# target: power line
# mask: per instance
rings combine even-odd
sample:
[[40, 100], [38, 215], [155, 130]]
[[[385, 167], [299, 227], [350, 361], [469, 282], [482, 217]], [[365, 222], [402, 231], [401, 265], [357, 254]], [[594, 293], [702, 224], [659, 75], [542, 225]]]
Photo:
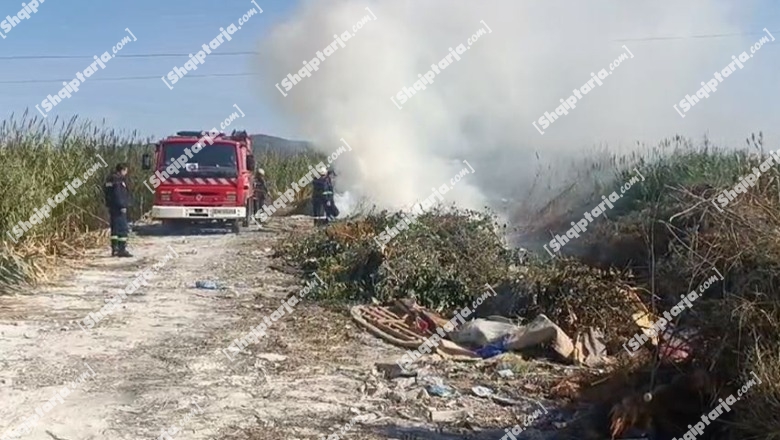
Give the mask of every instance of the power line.
[[[13, 55], [11, 56], [0, 56], [0, 60], [24, 60], [47, 59], [93, 59], [94, 55]], [[190, 53], [148, 53], [146, 54], [125, 54], [127, 55], [116, 54], [114, 58], [158, 58], [181, 57], [190, 58]], [[232, 52], [216, 52], [209, 55], [210, 56], [230, 56], [253, 55], [259, 54], [258, 52], [248, 51], [234, 51]]]
[[727, 37], [742, 36], [765, 35], [765, 32], [738, 32], [734, 33], [712, 34], [691, 35], [685, 36], [670, 36], [648, 37], [629, 38], [614, 40], [613, 41], [621, 42], [634, 41], [652, 41], [665, 40], [688, 39], [694, 39], [717, 38]]
[[[645, 41], [675, 40], [680, 39], [700, 39], [745, 36], [760, 35], [765, 34], [762, 32], [736, 32], [732, 33], [707, 34], [691, 35], [625, 38], [610, 40], [614, 42]], [[48, 59], [92, 59], [94, 55], [12, 55], [10, 56], [0, 56], [0, 60], [25, 60]], [[114, 58], [155, 58], [190, 57], [190, 53], [143, 53], [139, 54], [117, 54]], [[236, 56], [257, 55], [261, 52], [251, 51], [234, 51], [230, 52], [214, 52], [208, 56]]]
[[[628, 38], [611, 40], [617, 42], [644, 41], [674, 40], [681, 39], [699, 39], [759, 35], [763, 36], [764, 32], [738, 32], [734, 33], [708, 34], [681, 36], [667, 36]], [[0, 56], [0, 60], [23, 60], [46, 59], [78, 59], [93, 58], [93, 56], [71, 55], [21, 55], [19, 56]], [[116, 58], [155, 58], [178, 57], [189, 57], [189, 54], [179, 53], [149, 53], [147, 54], [139, 54], [117, 55]], [[45, 83], [60, 83], [74, 79], [72, 78], [65, 78], [61, 79], [36, 79], [14, 80], [0, 80], [0, 84], [22, 84]], [[159, 76], [129, 76], [125, 77], [95, 78], [90, 81], [125, 81], [159, 79]], [[252, 76], [250, 73], [218, 73], [216, 74], [188, 74], [187, 78], [232, 77]], [[235, 51], [231, 52], [216, 52], [209, 56], [235, 56], [256, 55], [260, 52], [248, 51]]]
[[[16, 80], [4, 80], [0, 81], [0, 84], [19, 84], [42, 83], [59, 83], [71, 81], [74, 78], [67, 78], [65, 79], [38, 79]], [[160, 79], [160, 76], [129, 76], [127, 77], [97, 78], [89, 79], [90, 82], [97, 81], [116, 81], [137, 80]], [[216, 74], [189, 74], [185, 77], [190, 78], [195, 77], [199, 78], [214, 77], [233, 77], [250, 76], [253, 74], [247, 73], [218, 73]]]

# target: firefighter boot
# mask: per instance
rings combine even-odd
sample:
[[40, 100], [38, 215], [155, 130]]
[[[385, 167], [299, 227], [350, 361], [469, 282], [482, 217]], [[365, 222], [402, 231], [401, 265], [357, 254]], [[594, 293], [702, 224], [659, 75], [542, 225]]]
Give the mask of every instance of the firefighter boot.
[[132, 257], [133, 255], [128, 252], [126, 248], [126, 241], [119, 241], [118, 247], [118, 251], [117, 256], [122, 257]]
[[118, 242], [117, 240], [112, 238], [111, 241], [111, 256], [114, 257], [118, 255]]

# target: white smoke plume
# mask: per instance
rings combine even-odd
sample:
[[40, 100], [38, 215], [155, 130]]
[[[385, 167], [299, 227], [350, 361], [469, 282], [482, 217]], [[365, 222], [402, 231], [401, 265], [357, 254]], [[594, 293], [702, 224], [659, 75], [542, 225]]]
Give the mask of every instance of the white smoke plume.
[[[721, 85], [721, 89], [682, 118], [671, 107], [713, 75], [762, 35], [762, 26], [740, 22], [750, 16], [747, 3], [724, 1], [626, 1], [622, 0], [554, 1], [374, 0], [303, 1], [289, 19], [278, 24], [260, 44], [261, 93], [300, 130], [300, 135], [316, 143], [325, 154], [336, 150], [342, 137], [354, 148], [337, 159], [338, 187], [372, 198], [380, 207], [406, 207], [428, 196], [463, 168], [464, 158], [475, 167], [475, 174], [464, 177], [445, 197], [466, 207], [496, 206], [502, 197], [515, 197], [533, 178], [540, 163], [559, 164], [602, 144], [619, 150], [637, 149], [637, 141], [654, 144], [665, 137], [681, 134], [698, 138], [705, 134], [730, 141], [741, 140], [751, 132], [769, 127], [770, 116], [742, 101], [761, 83], [771, 84], [770, 48], [763, 51]], [[560, 102], [624, 52], [624, 44], [635, 57], [624, 61], [614, 72], [541, 135], [531, 124], [546, 112], [553, 112]], [[480, 37], [465, 53], [398, 109], [391, 100], [404, 86], [409, 87], [453, 49], [486, 25], [493, 31]], [[376, 16], [319, 65], [318, 70], [282, 95], [274, 85], [297, 70], [340, 35], [370, 13]], [[715, 38], [648, 39], [658, 37], [740, 33], [751, 32], [756, 35]]]

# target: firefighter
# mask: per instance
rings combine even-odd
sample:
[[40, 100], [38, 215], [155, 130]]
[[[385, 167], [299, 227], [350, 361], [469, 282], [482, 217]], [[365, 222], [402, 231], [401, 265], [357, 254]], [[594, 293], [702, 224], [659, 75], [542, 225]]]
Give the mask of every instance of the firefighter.
[[129, 229], [127, 218], [127, 212], [130, 202], [130, 192], [126, 180], [128, 169], [127, 164], [121, 163], [115, 166], [115, 172], [106, 179], [104, 188], [105, 202], [110, 214], [111, 242], [112, 256], [123, 257], [133, 257], [126, 249]]
[[325, 188], [326, 186], [326, 190], [323, 194], [325, 198], [325, 206], [324, 208], [326, 217], [328, 222], [333, 220], [339, 215], [339, 211], [335, 204], [334, 195], [333, 177], [337, 176], [333, 170], [328, 170], [325, 177], [326, 181]]
[[263, 169], [259, 168], [255, 172], [254, 187], [254, 195], [256, 200], [255, 209], [256, 210], [262, 209], [263, 204], [264, 205], [267, 194], [267, 186], [265, 180], [265, 173]]
[[326, 167], [318, 167], [316, 172], [322, 176], [313, 179], [312, 184], [312, 212], [314, 224], [316, 226], [322, 225], [327, 223], [327, 217], [325, 212], [328, 193], [329, 191], [332, 195], [332, 185], [329, 185], [328, 173]]

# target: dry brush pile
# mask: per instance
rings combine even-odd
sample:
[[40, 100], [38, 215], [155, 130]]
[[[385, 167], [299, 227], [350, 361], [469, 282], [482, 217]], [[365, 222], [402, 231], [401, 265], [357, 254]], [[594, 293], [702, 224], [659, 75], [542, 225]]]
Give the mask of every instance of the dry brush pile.
[[[636, 292], [646, 307], [660, 316], [717, 269], [726, 280], [711, 287], [674, 324], [675, 328], [695, 330], [689, 361], [676, 366], [692, 377], [708, 376], [706, 396], [720, 396], [743, 385], [753, 371], [763, 380], [738, 405], [728, 421], [733, 438], [780, 438], [780, 290], [780, 175], [778, 165], [760, 176], [759, 182], [720, 211], [710, 203], [722, 189], [729, 188], [767, 157], [761, 135], [752, 138], [746, 150], [721, 150], [706, 142], [699, 146], [679, 137], [664, 142], [653, 154], [619, 162], [624, 166], [610, 182], [597, 184], [591, 197], [559, 198], [554, 206], [547, 205], [522, 231], [528, 242], [542, 243], [569, 228], [569, 224], [628, 179], [636, 166], [647, 180], [633, 187], [608, 215], [591, 224], [591, 229], [565, 249], [566, 255], [550, 260], [542, 250], [529, 256], [505, 247], [502, 231], [489, 214], [446, 209], [427, 213], [381, 250], [373, 238], [399, 221], [399, 213], [375, 213], [308, 233], [284, 243], [278, 254], [309, 272], [316, 270], [329, 286], [319, 294], [324, 299], [349, 302], [412, 296], [425, 306], [448, 312], [468, 304], [486, 282], [497, 287], [498, 293], [509, 292], [517, 301], [502, 304], [504, 314], [531, 318], [543, 312], [571, 335], [585, 327], [602, 328], [613, 353], [638, 331], [630, 313], [637, 309], [628, 291]], [[646, 355], [622, 363], [625, 391], [648, 392], [669, 372], [652, 349]], [[669, 415], [649, 414], [656, 426], [669, 422]], [[718, 404], [703, 400], [693, 412]], [[610, 404], [620, 400], [621, 394], [610, 392]], [[682, 375], [678, 383], [691, 383]]]

